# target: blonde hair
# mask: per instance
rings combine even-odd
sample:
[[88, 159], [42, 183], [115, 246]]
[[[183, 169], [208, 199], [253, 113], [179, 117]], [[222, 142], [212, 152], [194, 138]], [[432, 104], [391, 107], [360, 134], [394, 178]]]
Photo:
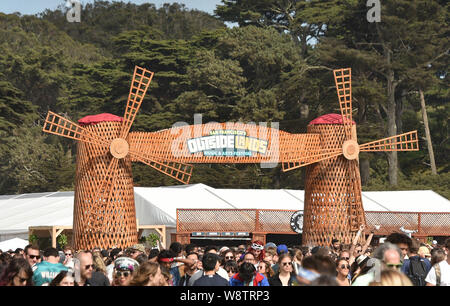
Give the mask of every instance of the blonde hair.
[[141, 264], [138, 269], [136, 273], [130, 283], [129, 286], [146, 286], [150, 280], [150, 276], [154, 277], [157, 273], [158, 269], [161, 266], [157, 263], [151, 262], [146, 262], [142, 264]]
[[98, 252], [94, 252], [93, 255], [93, 262], [97, 271], [106, 274], [106, 270], [107, 270], [106, 266], [102, 258], [100, 253]]
[[295, 252], [294, 257], [296, 259], [300, 262], [303, 260], [303, 252], [301, 250], [297, 249]]
[[273, 255], [271, 256], [275, 256], [277, 255], [276, 248], [272, 247], [268, 247], [266, 251], [266, 254]]
[[380, 282], [378, 282], [374, 281], [369, 284], [369, 286], [413, 286], [413, 285], [409, 278], [404, 274], [398, 271], [388, 269], [390, 270], [385, 270], [381, 272], [380, 278]]

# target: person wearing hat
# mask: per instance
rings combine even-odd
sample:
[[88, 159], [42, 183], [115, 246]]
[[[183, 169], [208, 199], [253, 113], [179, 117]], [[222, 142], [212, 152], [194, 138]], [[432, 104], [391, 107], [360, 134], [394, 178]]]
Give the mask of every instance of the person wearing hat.
[[418, 255], [422, 258], [427, 258], [429, 261], [431, 258], [431, 254], [429, 248], [425, 246], [421, 246], [418, 251]]
[[429, 260], [418, 255], [420, 244], [416, 239], [412, 239], [410, 249], [409, 247], [408, 259], [405, 259], [401, 268], [401, 272], [407, 275], [415, 286], [425, 286], [426, 284], [425, 279], [428, 273], [431, 269], [431, 264]]
[[135, 260], [131, 258], [127, 257], [120, 257], [115, 260], [114, 265], [113, 281], [112, 284], [114, 286], [128, 286], [132, 279], [134, 274], [137, 270], [140, 264]]
[[129, 255], [132, 259], [136, 259], [139, 255], [144, 254], [145, 254], [145, 246], [142, 244], [136, 244], [131, 247], [130, 247], [129, 251]]
[[254, 256], [257, 264], [258, 263], [264, 260], [265, 254], [264, 246], [262, 242], [258, 240], [255, 240], [249, 248], [248, 247], [247, 253], [252, 253]]
[[268, 242], [265, 246], [264, 248], [267, 252], [268, 248], [269, 248], [271, 247], [276, 249], [277, 247], [277, 245], [276, 244], [272, 242]]

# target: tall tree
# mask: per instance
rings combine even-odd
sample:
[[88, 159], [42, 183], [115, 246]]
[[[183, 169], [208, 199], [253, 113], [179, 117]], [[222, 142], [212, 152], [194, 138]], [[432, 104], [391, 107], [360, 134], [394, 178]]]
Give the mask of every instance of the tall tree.
[[[442, 54], [448, 52], [441, 24], [445, 19], [445, 10], [438, 1], [425, 1], [421, 0], [401, 1], [383, 1], [381, 15], [381, 22], [369, 23], [366, 18], [367, 9], [364, 3], [355, 3], [349, 6], [342, 19], [327, 26], [326, 38], [336, 38], [343, 42], [341, 50], [337, 49], [333, 50], [335, 57], [332, 61], [343, 63], [342, 58], [338, 56], [342, 49], [349, 49], [343, 53], [352, 54], [360, 59], [359, 66], [364, 66], [373, 73], [371, 79], [385, 82], [385, 104], [380, 104], [385, 110], [387, 126], [387, 136], [393, 136], [397, 134], [397, 107], [400, 102], [397, 94], [405, 82], [412, 79], [412, 71], [417, 71], [418, 67], [423, 70], [423, 65], [426, 61], [430, 61]], [[398, 158], [396, 152], [387, 153], [389, 168], [389, 180], [391, 185], [397, 185], [398, 179]], [[321, 42], [328, 44], [334, 39], [325, 39]]]

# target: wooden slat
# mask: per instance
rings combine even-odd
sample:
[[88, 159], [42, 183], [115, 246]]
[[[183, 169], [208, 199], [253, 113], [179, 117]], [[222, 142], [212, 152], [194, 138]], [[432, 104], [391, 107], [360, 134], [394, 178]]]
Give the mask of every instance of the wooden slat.
[[154, 73], [144, 68], [136, 66], [134, 72], [133, 78], [131, 83], [130, 90], [127, 102], [126, 111], [125, 109], [123, 124], [120, 133], [120, 138], [126, 138], [138, 112], [146, 93], [150, 83], [153, 77]]
[[338, 96], [340, 109], [345, 129], [346, 138], [347, 140], [351, 139], [352, 113], [352, 95], [351, 72], [351, 68], [346, 68], [344, 69], [338, 69], [333, 71], [335, 80], [336, 88]]
[[413, 131], [401, 134], [370, 142], [360, 145], [360, 152], [374, 152], [385, 151], [383, 152], [390, 151], [418, 151], [419, 149], [417, 131]]

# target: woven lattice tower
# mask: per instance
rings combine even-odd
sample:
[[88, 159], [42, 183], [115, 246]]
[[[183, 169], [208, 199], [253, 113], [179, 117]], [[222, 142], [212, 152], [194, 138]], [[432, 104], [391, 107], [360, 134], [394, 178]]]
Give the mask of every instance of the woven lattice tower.
[[[350, 243], [356, 233], [357, 225], [366, 224], [360, 194], [361, 189], [358, 168], [356, 173], [350, 173], [354, 170], [349, 166], [348, 161], [344, 156], [340, 155], [307, 166], [306, 171], [304, 220], [303, 225], [303, 244], [313, 246], [330, 246], [333, 238], [339, 239], [343, 243]], [[308, 125], [307, 132], [321, 135], [321, 148], [331, 150], [342, 146], [345, 140], [344, 128], [340, 115], [324, 115], [328, 120], [334, 117], [336, 124], [325, 124], [318, 118]], [[356, 140], [356, 128], [353, 124], [352, 134]]]
[[[112, 247], [125, 248], [138, 242], [137, 232], [131, 161], [128, 156], [119, 161], [116, 172], [114, 188], [111, 190], [109, 202], [104, 201], [100, 207], [92, 205], [96, 202], [92, 201], [98, 192], [96, 188], [104, 178], [104, 174], [113, 157], [109, 153], [107, 147], [100, 147], [90, 143], [77, 141], [77, 163], [75, 187], [74, 219], [73, 223], [74, 239], [74, 249], [91, 249], [95, 247], [101, 247], [105, 249]], [[118, 117], [116, 122], [108, 121], [83, 126], [89, 131], [95, 133], [107, 141], [116, 139], [120, 131], [122, 118]], [[101, 227], [94, 227], [95, 224], [101, 224]]]
[[124, 116], [120, 117], [106, 113], [82, 118], [77, 124], [68, 119], [49, 110], [42, 131], [78, 141], [76, 184], [74, 210], [74, 246], [76, 250], [83, 249], [118, 247], [125, 248], [137, 243], [136, 212], [135, 214], [133, 183], [131, 171], [131, 161], [139, 161], [162, 173], [185, 184], [189, 183], [192, 172], [192, 166], [175, 161], [169, 157], [154, 156], [151, 146], [142, 147], [143, 138], [153, 143], [154, 133], [141, 133], [142, 137], [130, 137], [130, 130], [142, 103], [154, 73], [144, 68], [136, 66], [131, 84]]
[[[303, 225], [303, 244], [314, 246], [329, 246], [334, 237], [345, 243], [351, 243], [359, 228], [366, 223], [361, 197], [361, 184], [359, 168], [359, 152], [418, 151], [418, 145], [417, 130], [359, 145], [357, 141], [356, 126], [352, 118], [352, 85], [351, 68], [333, 70], [340, 110], [340, 114], [331, 114], [322, 116], [312, 121], [308, 127], [308, 134], [319, 136], [319, 141], [314, 141], [310, 143], [293, 143], [282, 151], [282, 170], [287, 172], [307, 165], [305, 188], [305, 205]], [[364, 240], [365, 236], [361, 234], [360, 239]]]

